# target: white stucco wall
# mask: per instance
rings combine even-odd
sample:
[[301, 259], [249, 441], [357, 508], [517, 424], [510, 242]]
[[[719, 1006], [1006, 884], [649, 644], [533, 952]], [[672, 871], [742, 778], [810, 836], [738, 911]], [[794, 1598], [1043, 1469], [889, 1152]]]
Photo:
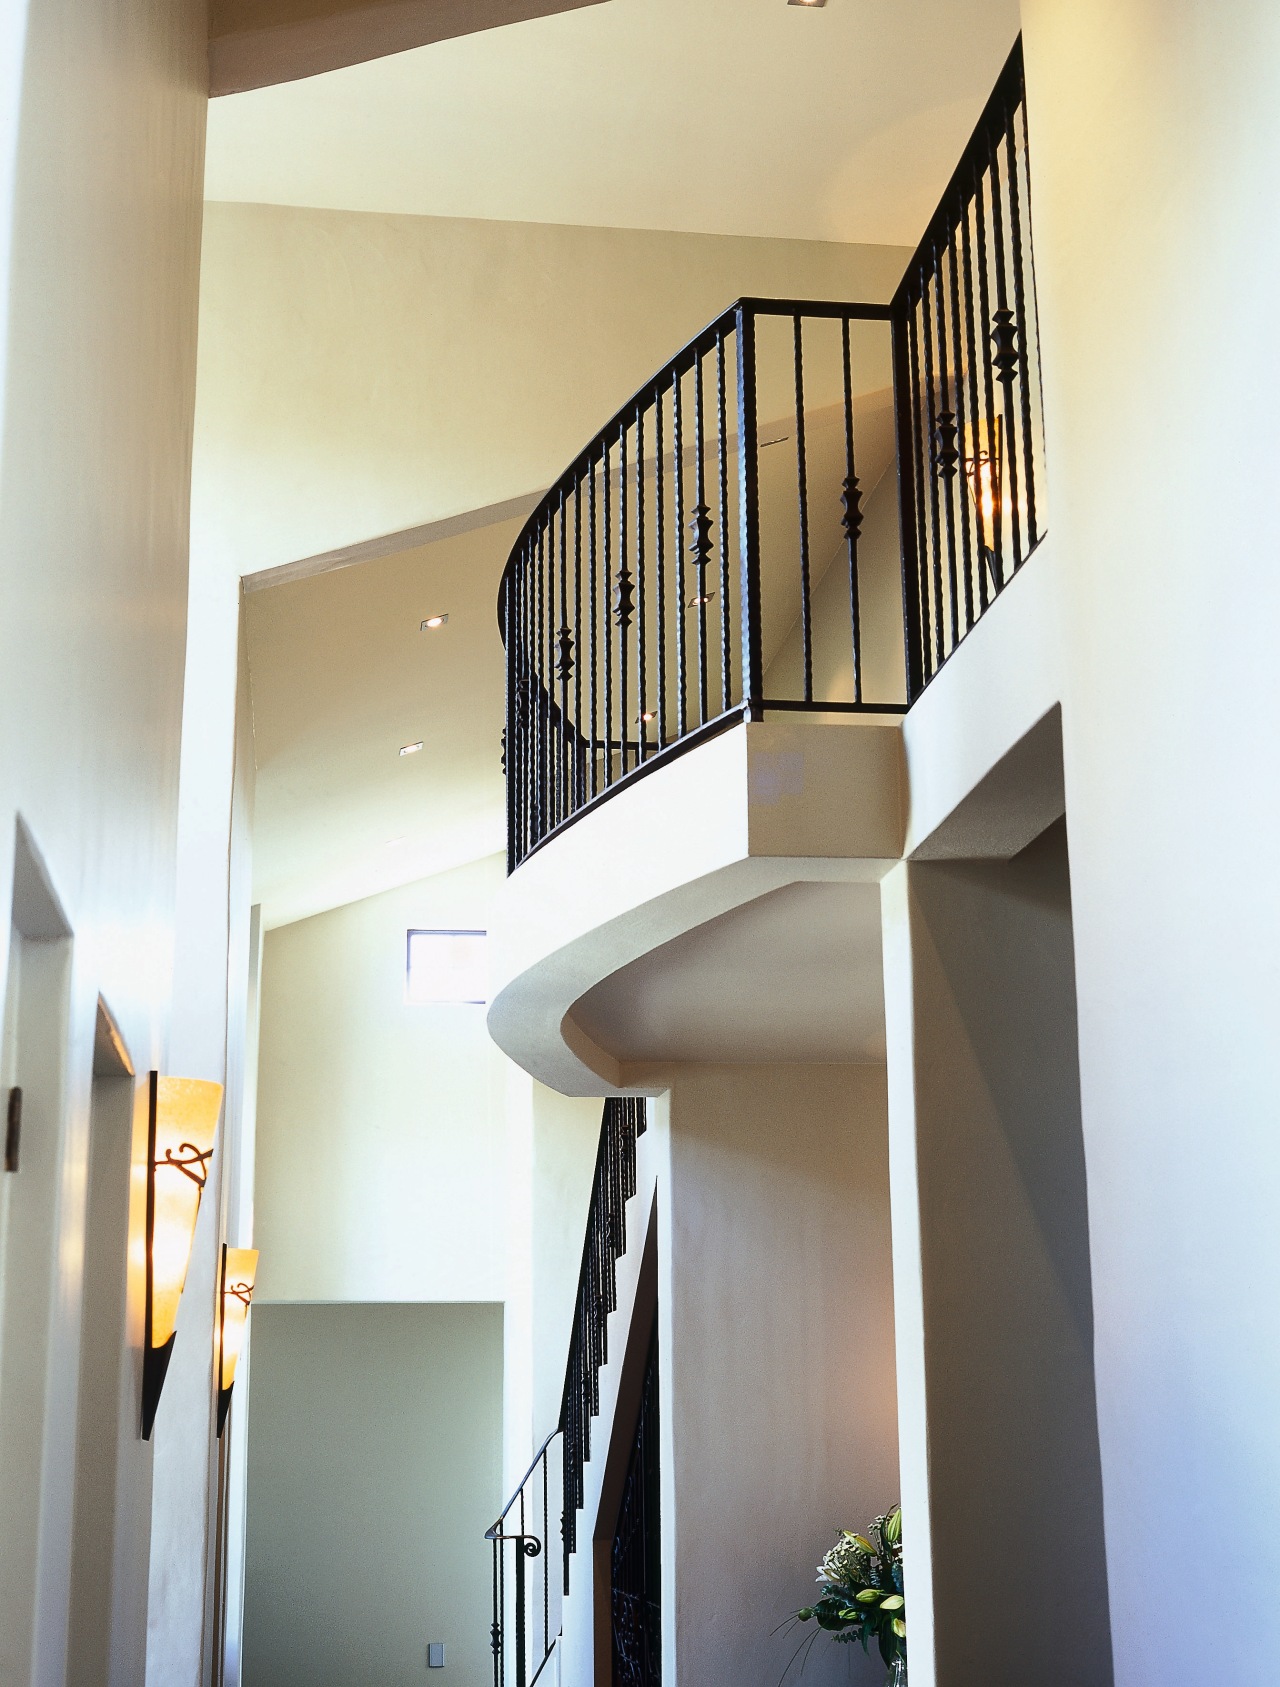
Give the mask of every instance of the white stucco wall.
[[506, 1130], [505, 1061], [486, 1036], [483, 1006], [413, 1005], [405, 1001], [405, 947], [408, 928], [485, 929], [492, 894], [503, 873], [500, 861], [492, 859], [269, 931], [264, 950], [257, 1128], [256, 1235], [262, 1254], [258, 1293], [264, 1301], [502, 1301], [506, 1282]]
[[[1280, 698], [1273, 634], [1280, 612], [1275, 516], [1274, 373], [1280, 363], [1274, 280], [1280, 241], [1269, 207], [1280, 170], [1280, 13], [1266, 0], [1221, 7], [1208, 0], [1023, 0], [1053, 539], [1063, 546], [1064, 752], [1079, 1014], [1082, 1109], [1089, 1182], [1098, 1400], [1117, 1684], [1181, 1686], [1215, 1675], [1257, 1684], [1273, 1680], [1280, 1651], [1279, 1457], [1274, 1427], [1280, 1411], [1280, 1161], [1275, 1138], [1275, 1029], [1280, 1020], [1280, 883], [1268, 850], [1280, 822], [1273, 739]], [[1186, 1596], [1186, 1542], [1212, 1538], [1229, 1519], [1231, 1616]]]
[[[0, 1592], [0, 1673], [8, 1683], [60, 1680], [66, 1646], [81, 1258], [93, 1032], [98, 992], [110, 1003], [138, 1071], [167, 1066], [174, 901], [205, 76], [205, 18], [195, 0], [163, 6], [51, 0], [6, 8], [0, 30], [0, 271], [3, 440], [0, 462], [0, 881], [7, 909], [17, 815], [27, 823], [73, 931], [65, 1022], [46, 1024], [60, 1079], [49, 1126], [54, 1200], [35, 1292], [18, 1321], [6, 1317], [0, 1361], [0, 1461], [13, 1471], [10, 1431], [22, 1425], [26, 1471], [39, 1498], [37, 1535], [5, 1518], [0, 1575], [33, 1579], [36, 1595], [13, 1609]], [[138, 1484], [125, 1530], [132, 1574], [146, 1557], [148, 1492]], [[33, 1398], [15, 1419], [14, 1382], [45, 1378], [47, 1399]], [[197, 1677], [178, 1673], [164, 1687], [194, 1687]], [[136, 1644], [146, 1604], [133, 1608]], [[10, 1198], [22, 1202], [19, 1172]]]

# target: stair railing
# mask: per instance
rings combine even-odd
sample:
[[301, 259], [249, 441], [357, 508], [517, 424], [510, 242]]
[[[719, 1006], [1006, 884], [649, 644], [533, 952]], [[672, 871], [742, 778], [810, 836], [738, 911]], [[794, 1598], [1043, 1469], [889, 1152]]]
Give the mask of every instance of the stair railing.
[[[562, 1507], [557, 1493], [558, 1463], [550, 1449], [561, 1432], [559, 1425], [544, 1441], [500, 1516], [483, 1537], [492, 1545], [492, 1618], [490, 1634], [494, 1687], [507, 1687], [508, 1669], [515, 1687], [533, 1687], [552, 1655], [561, 1630], [559, 1577], [551, 1577], [549, 1544], [551, 1519], [561, 1519]], [[510, 1586], [507, 1572], [508, 1548], [514, 1548]]]
[[[599, 1372], [608, 1359], [608, 1316], [617, 1306], [617, 1262], [627, 1248], [626, 1205], [635, 1192], [637, 1140], [646, 1128], [646, 1103], [639, 1098], [613, 1098], [604, 1103], [559, 1421], [540, 1448], [498, 1519], [484, 1536], [492, 1545], [492, 1640], [494, 1687], [532, 1687], [546, 1666], [560, 1634], [562, 1599], [569, 1593], [570, 1563], [577, 1544], [577, 1514], [584, 1502], [584, 1466], [591, 1453], [591, 1421], [599, 1412]], [[562, 1546], [560, 1578], [550, 1576], [549, 1520], [558, 1516]], [[551, 1452], [557, 1437], [562, 1441], [559, 1460]], [[508, 1548], [514, 1550], [508, 1576]]]

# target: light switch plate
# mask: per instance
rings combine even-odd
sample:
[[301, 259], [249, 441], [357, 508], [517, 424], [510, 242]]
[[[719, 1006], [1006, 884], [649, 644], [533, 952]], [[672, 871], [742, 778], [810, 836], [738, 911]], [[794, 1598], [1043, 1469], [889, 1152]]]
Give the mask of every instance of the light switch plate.
[[427, 1668], [432, 1669], [445, 1668], [445, 1645], [441, 1642], [428, 1643], [427, 1652]]

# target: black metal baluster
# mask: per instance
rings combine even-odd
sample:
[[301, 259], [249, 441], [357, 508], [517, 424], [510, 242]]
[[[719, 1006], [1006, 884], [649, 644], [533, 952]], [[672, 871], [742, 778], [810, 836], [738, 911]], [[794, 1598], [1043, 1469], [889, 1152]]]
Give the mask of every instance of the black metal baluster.
[[645, 467], [644, 444], [644, 405], [641, 401], [636, 410], [636, 577], [637, 677], [637, 766], [645, 760], [648, 741], [647, 716], [645, 579], [645, 506], [644, 489]]
[[[941, 668], [946, 654], [944, 623], [944, 589], [942, 567], [942, 532], [936, 473], [929, 473], [927, 477], [932, 539], [933, 569], [933, 620], [935, 633], [937, 666]], [[921, 316], [923, 345], [927, 432], [931, 452], [937, 433], [937, 415], [932, 325], [932, 309], [928, 274], [921, 269]]]
[[560, 682], [560, 701], [558, 775], [560, 790], [559, 818], [562, 822], [573, 809], [569, 774], [572, 754], [569, 727], [569, 687], [574, 665], [573, 640], [568, 621], [567, 495], [562, 489], [559, 502], [560, 520], [559, 549], [560, 624], [557, 640], [557, 672]]
[[610, 444], [606, 439], [602, 462], [602, 528], [601, 574], [604, 656], [604, 697], [605, 789], [609, 788], [613, 782], [612, 702], [613, 698], [612, 625], [610, 611], [610, 575], [612, 567], [611, 536], [611, 475]]
[[555, 698], [556, 635], [556, 574], [555, 521], [553, 508], [548, 519], [546, 533], [545, 661], [542, 670], [546, 701], [548, 805], [547, 831], [552, 831], [559, 821], [558, 737]]
[[921, 302], [909, 298], [907, 310], [908, 336], [910, 352], [912, 446], [911, 454], [916, 510], [917, 556], [921, 617], [923, 680], [928, 682], [934, 671], [932, 623], [932, 595], [929, 576], [930, 531], [928, 526], [925, 488], [926, 462], [924, 435], [925, 422], [917, 312]]
[[675, 557], [676, 577], [675, 585], [678, 603], [676, 625], [677, 647], [677, 737], [683, 738], [687, 730], [687, 689], [686, 626], [683, 573], [684, 499], [682, 372], [678, 362], [673, 379], [673, 437], [676, 553]]
[[728, 464], [725, 330], [721, 329], [717, 335], [717, 399], [719, 502], [718, 508], [721, 569], [720, 598], [722, 709], [727, 712], [731, 705], [732, 676], [730, 610], [730, 579], [728, 517]]
[[657, 654], [657, 737], [659, 750], [666, 746], [667, 739], [667, 704], [665, 569], [665, 511], [664, 507], [665, 473], [663, 438], [663, 389], [660, 383], [655, 387], [655, 539]]
[[1035, 496], [1034, 453], [1028, 349], [1029, 327], [1026, 306], [1015, 135], [1014, 130], [1016, 113], [1010, 110], [1006, 134], [1010, 208], [1010, 227], [1019, 373], [1021, 377], [1021, 409], [1027, 524], [1028, 551], [1038, 543]]
[[619, 683], [621, 762], [621, 776], [625, 777], [628, 770], [628, 738], [629, 726], [628, 707], [627, 636], [633, 615], [632, 577], [628, 568], [628, 480], [627, 425], [624, 420], [619, 431], [618, 568], [614, 609], [619, 632]]
[[854, 410], [849, 317], [841, 318], [842, 363], [846, 460], [846, 472], [842, 492], [843, 524], [848, 557], [850, 600], [853, 691], [853, 700], [858, 703], [863, 701], [860, 641], [860, 604], [858, 562], [858, 544], [862, 523], [860, 487], [855, 468], [854, 441]]
[[738, 393], [740, 568], [739, 614], [741, 618], [743, 701], [748, 717], [756, 721], [762, 717], [762, 670], [760, 612], [758, 466], [755, 317], [752, 307], [743, 305], [737, 311]]
[[797, 484], [798, 495], [802, 662], [803, 670], [803, 699], [807, 703], [812, 701], [812, 640], [807, 467], [804, 401], [802, 319], [799, 313], [793, 317], [794, 377], [795, 385]]
[[524, 1531], [524, 1508], [522, 1491], [520, 1509], [520, 1532], [515, 1543], [515, 1582], [516, 1676], [515, 1687], [527, 1687], [526, 1587], [526, 1557]]
[[596, 795], [599, 781], [598, 756], [598, 667], [599, 661], [598, 638], [597, 543], [596, 483], [597, 466], [594, 455], [587, 464], [587, 568], [588, 598], [587, 619], [589, 650], [588, 706], [590, 723], [587, 740], [588, 770], [588, 789], [591, 799]]
[[957, 462], [959, 474], [955, 481], [956, 517], [960, 532], [963, 593], [966, 631], [971, 630], [975, 622], [972, 577], [973, 545], [966, 486], [964, 447], [967, 425], [964, 374], [964, 358], [960, 302], [961, 284], [954, 225], [948, 232], [947, 256], [949, 269], [952, 336], [951, 343], [954, 354], [954, 402], [957, 431]]
[[546, 822], [547, 817], [548, 770], [546, 758], [547, 739], [545, 705], [543, 633], [544, 625], [544, 565], [545, 525], [540, 522], [538, 528], [535, 573], [535, 622], [534, 679], [537, 714], [537, 759], [535, 843], [540, 842], [548, 829]]
[[1006, 457], [1009, 480], [1009, 524], [1015, 571], [1023, 559], [1019, 502], [1018, 450], [1016, 420], [1016, 402], [1012, 388], [1017, 375], [1017, 327], [1008, 304], [1007, 257], [1003, 223], [1002, 193], [998, 148], [993, 142], [989, 164], [992, 193], [992, 231], [995, 250], [995, 269], [997, 308], [992, 331], [996, 376], [1004, 390], [1003, 413]]
[[543, 1602], [543, 1646], [542, 1651], [544, 1660], [550, 1651], [549, 1614], [549, 1524], [547, 1455], [545, 1446], [541, 1458], [542, 1496], [542, 1510], [543, 1516], [541, 1537], [544, 1548], [542, 1564]]
[[525, 854], [532, 848], [533, 836], [536, 772], [532, 676], [533, 606], [533, 546], [531, 538], [525, 545], [521, 570], [521, 609], [522, 631], [521, 664], [521, 752], [523, 772], [523, 784], [521, 825]]
[[490, 1647], [493, 1658], [493, 1671], [494, 1687], [503, 1687], [502, 1676], [503, 1671], [501, 1611], [499, 1589], [499, 1567], [502, 1543], [496, 1536], [492, 1540], [492, 1616], [490, 1636]]
[[521, 789], [517, 722], [519, 706], [519, 626], [518, 568], [509, 566], [505, 573], [500, 595], [507, 666], [507, 693], [506, 722], [503, 743], [507, 812], [508, 876], [520, 860], [519, 822]]
[[581, 520], [582, 482], [580, 473], [574, 483], [574, 633], [577, 650], [577, 658], [574, 676], [574, 783], [574, 809], [585, 803], [585, 758], [587, 738], [582, 729], [582, 671], [584, 642], [582, 636], [582, 525]]
[[523, 786], [520, 750], [519, 714], [520, 710], [520, 562], [509, 563], [504, 576], [502, 599], [504, 611], [504, 636], [507, 641], [508, 700], [505, 748], [506, 781], [507, 787], [508, 875], [522, 858], [520, 827]]
[[975, 542], [979, 616], [988, 607], [986, 518], [983, 506], [983, 461], [986, 450], [982, 444], [975, 324], [975, 302], [970, 227], [970, 203], [965, 203], [961, 222], [961, 249], [963, 270], [967, 357], [969, 379], [968, 390], [971, 433], [970, 455], [963, 467], [968, 478], [974, 509]]
[[526, 777], [525, 813], [526, 851], [533, 848], [534, 838], [538, 775], [535, 711], [536, 695], [533, 684], [536, 580], [535, 575], [536, 533], [531, 532], [526, 542], [523, 593], [525, 636], [523, 652], [524, 670], [524, 729]]
[[894, 404], [896, 423], [897, 465], [906, 692], [908, 704], [914, 701], [924, 687], [924, 637], [922, 631], [922, 595], [920, 589], [920, 551], [916, 524], [914, 432], [912, 426], [913, 401], [910, 368], [911, 356], [908, 325], [912, 315], [909, 299], [904, 305], [896, 301], [891, 325]]
[[976, 185], [975, 201], [976, 253], [978, 264], [978, 290], [983, 361], [984, 393], [988, 433], [988, 475], [992, 501], [992, 539], [990, 565], [995, 594], [1002, 589], [1004, 582], [1003, 555], [1003, 449], [995, 400], [992, 358], [992, 330], [989, 295], [989, 247], [986, 236], [985, 194], [990, 178], [980, 169]]
[[504, 1549], [504, 1543], [499, 1541], [499, 1580], [500, 1616], [502, 1635], [502, 1662], [505, 1667], [507, 1617], [505, 1602], [505, 1568], [506, 1558]]
[[934, 460], [934, 480], [942, 482], [946, 539], [947, 575], [952, 651], [959, 642], [959, 601], [954, 503], [956, 468], [959, 458], [956, 442], [957, 416], [951, 405], [951, 392], [943, 267], [935, 247], [933, 277], [937, 314], [939, 408], [933, 442]]
[[705, 477], [705, 434], [703, 356], [699, 349], [694, 358], [695, 438], [695, 469], [696, 503], [689, 525], [689, 557], [693, 565], [695, 595], [693, 601], [697, 609], [697, 634], [699, 689], [699, 720], [704, 724], [708, 717], [707, 606], [706, 568], [710, 554], [710, 512], [706, 500]]

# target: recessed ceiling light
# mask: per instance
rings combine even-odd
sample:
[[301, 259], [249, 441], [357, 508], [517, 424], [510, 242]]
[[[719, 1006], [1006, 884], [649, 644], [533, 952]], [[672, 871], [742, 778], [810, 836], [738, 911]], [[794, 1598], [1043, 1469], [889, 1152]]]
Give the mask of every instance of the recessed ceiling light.
[[787, 0], [788, 5], [811, 7], [822, 7], [826, 5], [826, 0]]
[[420, 623], [420, 630], [436, 630], [448, 624], [449, 617], [447, 613], [429, 616]]
[[400, 747], [399, 754], [402, 757], [411, 755], [420, 752], [423, 748], [423, 741], [414, 742], [406, 744]]

